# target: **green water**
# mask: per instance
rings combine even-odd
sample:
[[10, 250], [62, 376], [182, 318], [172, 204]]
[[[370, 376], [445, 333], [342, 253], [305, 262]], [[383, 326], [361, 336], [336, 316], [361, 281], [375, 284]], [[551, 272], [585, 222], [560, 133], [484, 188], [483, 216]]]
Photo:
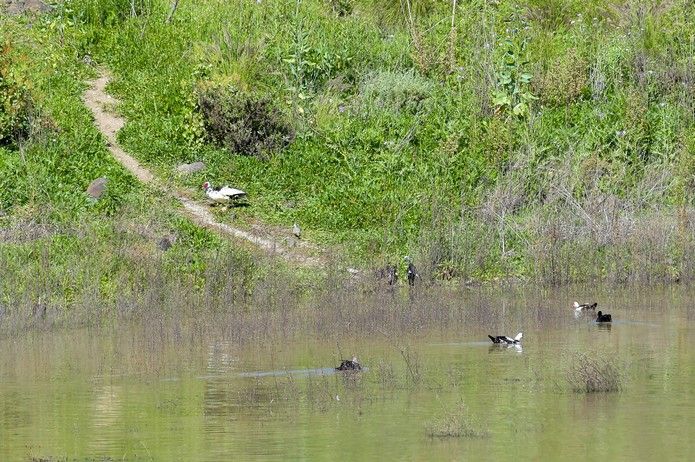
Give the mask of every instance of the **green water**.
[[[509, 458], [525, 460], [687, 460], [695, 453], [695, 353], [695, 315], [689, 292], [603, 296], [605, 310], [616, 320], [609, 329], [573, 316], [567, 300], [543, 300], [543, 307], [509, 297], [488, 300], [496, 322], [473, 325], [462, 315], [455, 321], [390, 333], [387, 322], [377, 333], [327, 336], [306, 330], [259, 341], [235, 342], [212, 330], [190, 335], [185, 330], [137, 325], [63, 331], [34, 331], [0, 340], [0, 460], [293, 460], [487, 460]], [[574, 393], [567, 372], [580, 351], [610, 358], [620, 371], [620, 392]], [[433, 437], [429, 433], [449, 416], [457, 416], [476, 432], [473, 436]], [[367, 370], [358, 374], [334, 373], [340, 347], [343, 358], [357, 354]], [[524, 331], [523, 349], [491, 347], [487, 333], [512, 335]], [[474, 312], [477, 301], [463, 300], [449, 309]], [[318, 317], [327, 307], [316, 307]], [[407, 316], [405, 301], [400, 316]]]

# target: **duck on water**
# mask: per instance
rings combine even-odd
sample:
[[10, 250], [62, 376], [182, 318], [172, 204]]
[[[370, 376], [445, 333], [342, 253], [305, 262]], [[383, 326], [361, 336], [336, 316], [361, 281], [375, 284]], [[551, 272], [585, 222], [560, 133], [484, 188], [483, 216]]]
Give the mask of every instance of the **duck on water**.
[[491, 341], [496, 344], [502, 344], [511, 345], [520, 344], [524, 333], [518, 333], [515, 338], [511, 338], [507, 336], [494, 336], [488, 335]]
[[599, 323], [608, 323], [612, 322], [612, 316], [609, 314], [603, 314], [601, 310], [597, 314], [596, 322]]
[[341, 364], [335, 369], [338, 371], [361, 371], [362, 367], [358, 361], [356, 356], [351, 359], [353, 360], [342, 360]]
[[593, 304], [585, 303], [579, 304], [579, 303], [575, 301], [574, 306], [575, 312], [584, 312], [590, 310], [595, 310], [597, 306], [597, 302], [591, 303]]

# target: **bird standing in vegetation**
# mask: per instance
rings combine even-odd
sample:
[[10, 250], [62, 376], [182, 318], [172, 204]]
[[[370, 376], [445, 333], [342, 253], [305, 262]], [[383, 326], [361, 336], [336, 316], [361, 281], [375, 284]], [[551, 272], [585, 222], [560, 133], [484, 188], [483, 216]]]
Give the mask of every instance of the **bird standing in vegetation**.
[[246, 192], [238, 189], [225, 186], [217, 189], [213, 188], [211, 184], [206, 181], [202, 186], [208, 198], [217, 203], [224, 203], [228, 204], [232, 201], [246, 197]]
[[511, 338], [507, 336], [494, 336], [488, 335], [491, 341], [496, 344], [506, 344], [511, 345], [516, 344], [520, 344], [524, 333], [519, 332], [515, 338]]
[[357, 359], [357, 357], [353, 357], [352, 360], [343, 360], [340, 365], [336, 368], [336, 370], [341, 371], [361, 371], [362, 368]]
[[386, 276], [388, 285], [391, 286], [396, 284], [398, 278], [397, 269], [395, 265], [388, 264], [386, 267]]
[[293, 235], [298, 239], [301, 238], [301, 229], [297, 223], [296, 222], [293, 224], [292, 231]]
[[405, 259], [408, 263], [407, 272], [407, 277], [409, 286], [414, 286], [416, 277], [420, 276], [417, 272], [415, 265], [413, 264], [411, 259], [410, 256], [406, 256]]
[[597, 314], [596, 322], [599, 323], [605, 323], [612, 322], [612, 316], [609, 314], [603, 314], [601, 310]]

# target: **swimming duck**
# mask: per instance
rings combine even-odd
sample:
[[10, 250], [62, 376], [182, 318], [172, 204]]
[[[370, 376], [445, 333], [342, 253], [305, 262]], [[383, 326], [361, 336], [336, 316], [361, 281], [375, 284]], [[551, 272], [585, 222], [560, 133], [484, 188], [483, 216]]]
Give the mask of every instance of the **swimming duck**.
[[226, 186], [216, 189], [212, 187], [210, 183], [206, 181], [202, 186], [205, 191], [207, 197], [215, 202], [222, 203], [229, 203], [229, 202], [246, 196], [246, 193], [244, 191]]
[[336, 370], [341, 371], [361, 371], [362, 367], [361, 366], [357, 360], [357, 357], [353, 357], [352, 360], [343, 360], [340, 365], [340, 366], [336, 368]]
[[575, 301], [574, 304], [574, 308], [576, 312], [579, 312], [591, 310], [595, 310], [597, 306], [597, 303], [595, 302], [591, 304], [587, 303], [579, 304], [579, 303]]
[[612, 322], [612, 318], [610, 314], [603, 314], [602, 311], [598, 311], [596, 321], [597, 323]]
[[512, 338], [505, 336], [494, 336], [488, 335], [491, 341], [496, 344], [506, 344], [510, 345], [515, 344], [520, 344], [523, 334], [519, 332], [516, 337]]

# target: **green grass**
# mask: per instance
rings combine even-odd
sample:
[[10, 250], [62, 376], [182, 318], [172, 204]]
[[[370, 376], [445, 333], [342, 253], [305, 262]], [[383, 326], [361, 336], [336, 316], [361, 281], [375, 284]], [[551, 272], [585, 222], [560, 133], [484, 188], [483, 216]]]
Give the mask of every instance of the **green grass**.
[[[687, 1], [645, 5], [641, 2], [581, 2], [573, 0], [477, 2], [458, 6], [452, 30], [451, 6], [437, 2], [415, 2], [410, 20], [397, 2], [307, 0], [300, 2], [181, 2], [171, 24], [164, 23], [170, 3], [158, 0], [138, 2], [134, 17], [127, 1], [72, 0], [67, 2], [29, 32], [12, 29], [13, 40], [31, 40], [39, 55], [28, 72], [38, 94], [53, 94], [40, 103], [62, 129], [57, 143], [37, 141], [28, 150], [29, 164], [13, 149], [2, 168], [21, 181], [2, 180], [2, 208], [16, 209], [24, 204], [57, 203], [69, 214], [94, 213], [81, 194], [86, 179], [107, 174], [115, 178], [113, 192], [97, 213], [112, 214], [139, 195], [131, 178], [114, 166], [78, 100], [82, 79], [92, 71], [79, 63], [85, 53], [112, 71], [115, 79], [109, 90], [123, 101], [119, 109], [129, 122], [118, 137], [126, 149], [164, 178], [196, 189], [206, 178], [216, 184], [229, 183], [248, 191], [252, 206], [238, 213], [239, 221], [259, 219], [285, 228], [298, 221], [310, 240], [344, 248], [346, 260], [366, 267], [413, 254], [425, 274], [434, 277], [490, 278], [516, 276], [551, 284], [594, 280], [655, 282], [691, 279], [692, 234], [695, 161], [693, 36], [687, 19], [694, 9]], [[297, 132], [292, 144], [266, 159], [229, 152], [210, 143], [196, 107], [198, 89], [206, 85], [231, 86], [250, 95], [268, 98]], [[180, 179], [171, 172], [176, 164], [203, 159], [208, 170]], [[56, 187], [44, 192], [39, 185], [58, 179]]]

